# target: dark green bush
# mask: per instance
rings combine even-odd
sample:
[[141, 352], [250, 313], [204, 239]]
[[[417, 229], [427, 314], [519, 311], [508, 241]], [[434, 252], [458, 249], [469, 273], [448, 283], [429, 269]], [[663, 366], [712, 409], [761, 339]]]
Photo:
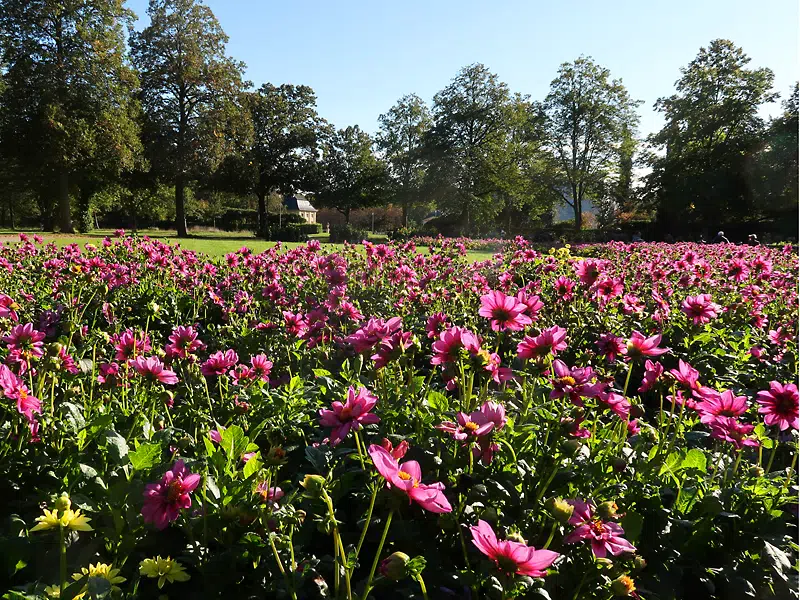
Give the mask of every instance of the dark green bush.
[[358, 243], [368, 238], [369, 234], [367, 231], [355, 228], [351, 225], [343, 224], [345, 225], [331, 225], [329, 243], [344, 243], [342, 242]]

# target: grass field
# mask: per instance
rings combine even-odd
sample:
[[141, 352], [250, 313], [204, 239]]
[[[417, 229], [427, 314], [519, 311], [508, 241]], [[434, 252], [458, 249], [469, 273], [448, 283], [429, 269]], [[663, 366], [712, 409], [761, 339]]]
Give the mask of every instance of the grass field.
[[[276, 242], [261, 240], [246, 232], [202, 231], [190, 232], [191, 238], [178, 239], [175, 232], [162, 230], [140, 230], [137, 234], [179, 245], [185, 249], [201, 252], [211, 256], [220, 256], [236, 251], [245, 246], [258, 253], [274, 246]], [[114, 231], [101, 229], [87, 234], [64, 234], [35, 231], [23, 231], [29, 235], [40, 234], [46, 242], [55, 241], [60, 247], [74, 242], [82, 245], [86, 243], [98, 244], [104, 237], [114, 237]], [[0, 244], [18, 243], [20, 231], [0, 230]], [[327, 244], [328, 235], [323, 234], [310, 237], [319, 240], [325, 251], [332, 252], [342, 248], [341, 244]], [[491, 258], [492, 252], [470, 252], [466, 255], [470, 261], [475, 262]], [[378, 243], [387, 241], [385, 236], [371, 236], [371, 240]], [[303, 244], [296, 242], [283, 242], [284, 247], [293, 248]], [[427, 254], [427, 248], [419, 248], [420, 253]]]

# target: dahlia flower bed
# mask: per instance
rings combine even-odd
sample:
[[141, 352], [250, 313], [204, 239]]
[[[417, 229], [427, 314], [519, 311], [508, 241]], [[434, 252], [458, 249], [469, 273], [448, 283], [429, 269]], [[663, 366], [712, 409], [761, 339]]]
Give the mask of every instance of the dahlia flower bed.
[[725, 245], [608, 244], [592, 248], [592, 258], [572, 256], [568, 248], [541, 255], [519, 239], [491, 261], [468, 265], [456, 243], [429, 255], [416, 254], [413, 244], [350, 246], [326, 256], [315, 242], [284, 253], [279, 246], [257, 256], [244, 249], [217, 261], [161, 242], [122, 235], [94, 246], [58, 248], [27, 239], [0, 250], [0, 389], [3, 395], [0, 440], [0, 552], [4, 598], [243, 598], [598, 599], [637, 597], [648, 599], [790, 598], [797, 587], [797, 255], [790, 251]]

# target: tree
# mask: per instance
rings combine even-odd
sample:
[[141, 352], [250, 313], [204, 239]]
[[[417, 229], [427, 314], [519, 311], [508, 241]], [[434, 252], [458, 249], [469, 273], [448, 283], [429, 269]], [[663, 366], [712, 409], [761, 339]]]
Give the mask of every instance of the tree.
[[747, 69], [750, 58], [730, 41], [718, 39], [701, 49], [697, 57], [681, 70], [681, 77], [676, 83], [676, 94], [656, 101], [655, 108], [664, 114], [666, 122], [662, 130], [648, 139], [654, 150], [650, 159], [652, 171], [648, 178], [647, 189], [658, 210], [658, 219], [665, 228], [684, 228], [688, 225], [716, 228], [723, 223], [744, 220], [756, 210], [753, 158], [762, 145], [764, 124], [758, 113], [761, 104], [774, 100], [775, 95], [771, 92], [773, 73], [765, 68]]
[[343, 214], [348, 224], [350, 220], [350, 214], [353, 209], [365, 208], [377, 205], [386, 197], [386, 189], [388, 181], [388, 170], [386, 164], [372, 152], [372, 138], [356, 125], [335, 131], [324, 140], [318, 191], [316, 198], [320, 206], [334, 209]]
[[80, 187], [79, 195], [85, 198], [94, 182], [133, 167], [139, 151], [138, 130], [135, 120], [139, 109], [131, 97], [138, 81], [125, 59], [124, 26], [132, 21], [133, 14], [125, 8], [123, 0], [3, 0], [0, 4], [0, 63], [5, 65], [4, 79], [7, 85], [2, 106], [2, 138], [6, 156], [13, 160], [22, 177], [38, 190], [43, 217], [48, 227], [53, 225], [51, 199], [54, 193], [57, 197], [57, 223], [63, 232], [73, 232], [70, 196]]
[[319, 140], [326, 124], [316, 113], [316, 97], [311, 87], [285, 84], [277, 87], [268, 83], [250, 96], [249, 103], [253, 128], [253, 141], [249, 155], [255, 171], [254, 190], [258, 198], [258, 230], [263, 233], [267, 223], [267, 197], [273, 190], [287, 195], [300, 187], [309, 191], [313, 184], [318, 152]]
[[433, 125], [425, 142], [425, 154], [428, 171], [425, 187], [443, 211], [457, 216], [463, 226], [469, 226], [470, 220], [489, 221], [503, 208], [498, 194], [503, 191], [508, 181], [505, 171], [512, 162], [508, 154], [509, 148], [510, 122], [513, 106], [507, 85], [502, 82], [482, 64], [474, 64], [462, 69], [447, 87], [434, 96]]
[[583, 202], [585, 198], [600, 195], [614, 166], [627, 131], [633, 132], [639, 120], [634, 108], [640, 103], [632, 100], [620, 80], [610, 80], [610, 71], [600, 66], [589, 57], [582, 56], [572, 62], [562, 64], [542, 107], [546, 115], [547, 142], [554, 157], [547, 177], [550, 181], [550, 186], [573, 209], [576, 229], [581, 227]]
[[242, 79], [244, 64], [227, 56], [225, 52], [228, 39], [212, 11], [199, 0], [150, 0], [148, 11], [151, 22], [147, 28], [131, 37], [132, 57], [141, 74], [142, 102], [146, 115], [144, 137], [153, 165], [175, 186], [176, 226], [179, 237], [187, 236], [185, 196], [186, 186], [201, 174], [211, 171], [247, 137], [249, 122], [241, 105], [244, 86]]
[[403, 96], [387, 113], [379, 117], [380, 131], [377, 137], [377, 143], [389, 165], [393, 186], [393, 196], [402, 207], [402, 223], [407, 226], [409, 210], [414, 203], [420, 201], [425, 172], [423, 148], [425, 137], [432, 124], [431, 114], [426, 104], [415, 94]]
[[798, 198], [798, 150], [799, 146], [798, 135], [798, 85], [796, 82], [789, 96], [783, 103], [783, 113], [771, 121], [767, 130], [763, 147], [757, 158], [759, 181], [759, 207], [766, 217], [770, 217], [794, 224], [797, 224]]

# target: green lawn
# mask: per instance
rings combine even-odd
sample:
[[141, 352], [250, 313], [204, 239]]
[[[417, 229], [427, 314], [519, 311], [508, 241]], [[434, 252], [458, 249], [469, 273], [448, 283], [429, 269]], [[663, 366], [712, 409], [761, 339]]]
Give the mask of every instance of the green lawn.
[[[140, 230], [137, 234], [175, 244], [180, 244], [183, 248], [200, 252], [213, 256], [220, 256], [237, 250], [245, 246], [258, 253], [274, 246], [276, 242], [260, 240], [245, 232], [199, 231], [190, 233], [191, 237], [179, 240], [175, 232], [162, 230]], [[37, 233], [43, 237], [46, 242], [55, 241], [60, 247], [74, 242], [82, 245], [86, 243], [98, 244], [105, 236], [114, 237], [114, 231], [100, 229], [87, 234], [69, 234], [47, 233], [36, 231], [24, 231], [30, 235]], [[15, 243], [19, 241], [19, 231], [0, 230], [0, 243]], [[342, 244], [330, 244], [326, 242], [328, 237], [325, 233], [311, 237], [319, 240], [324, 250], [332, 252], [342, 248]], [[467, 256], [470, 261], [475, 262], [491, 258], [492, 252], [469, 252]], [[284, 247], [293, 248], [304, 244], [295, 242], [283, 242]], [[371, 241], [380, 242], [386, 241], [385, 236], [373, 236]], [[422, 248], [419, 252], [427, 254], [427, 248]]]

